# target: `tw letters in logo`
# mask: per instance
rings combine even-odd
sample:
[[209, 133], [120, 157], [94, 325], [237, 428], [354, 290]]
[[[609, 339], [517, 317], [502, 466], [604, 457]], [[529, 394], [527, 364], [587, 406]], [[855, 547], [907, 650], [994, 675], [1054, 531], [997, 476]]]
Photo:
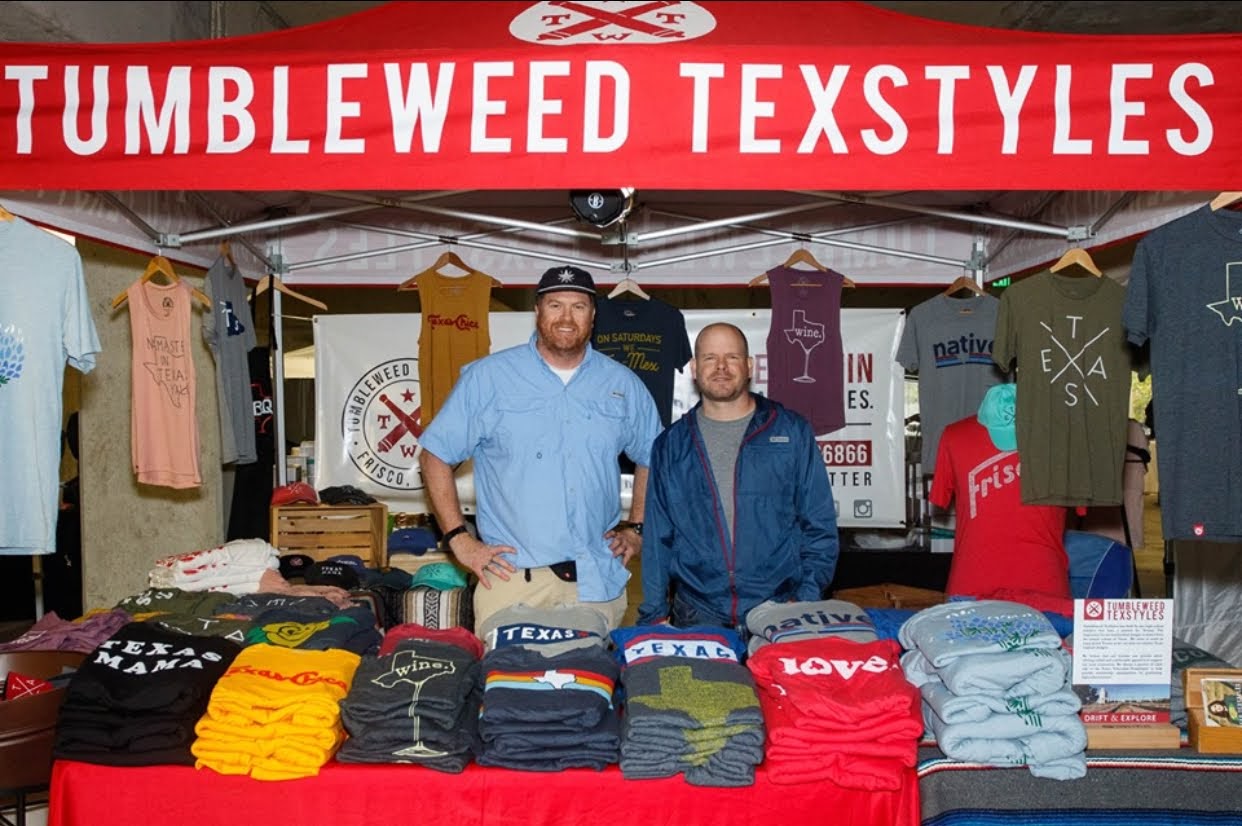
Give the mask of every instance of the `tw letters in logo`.
[[712, 31], [716, 25], [715, 17], [702, 5], [692, 2], [650, 2], [646, 0], [552, 0], [533, 4], [514, 18], [510, 25], [510, 33], [520, 40], [541, 45], [561, 46], [604, 43], [641, 45], [680, 42], [700, 37]]

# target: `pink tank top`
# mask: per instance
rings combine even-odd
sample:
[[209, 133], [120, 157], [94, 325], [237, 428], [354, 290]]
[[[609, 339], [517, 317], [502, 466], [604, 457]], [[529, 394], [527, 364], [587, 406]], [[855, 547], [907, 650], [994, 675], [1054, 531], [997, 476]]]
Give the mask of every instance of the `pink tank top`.
[[191, 302], [189, 287], [185, 282], [163, 285], [148, 282], [132, 284], [127, 290], [133, 343], [132, 370], [131, 453], [135, 476], [140, 483], [181, 489], [200, 487], [199, 444], [196, 410], [196, 382], [192, 354], [189, 347]]

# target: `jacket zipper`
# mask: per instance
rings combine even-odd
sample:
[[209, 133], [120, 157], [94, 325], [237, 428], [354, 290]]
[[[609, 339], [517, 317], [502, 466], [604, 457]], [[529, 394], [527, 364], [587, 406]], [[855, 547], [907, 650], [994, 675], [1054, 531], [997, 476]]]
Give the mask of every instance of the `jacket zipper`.
[[[722, 556], [725, 562], [728, 575], [731, 601], [730, 614], [731, 622], [736, 627], [738, 623], [738, 604], [739, 600], [736, 584], [736, 548], [738, 504], [737, 494], [740, 470], [740, 461], [743, 447], [761, 432], [769, 427], [774, 417], [773, 413], [769, 412], [767, 419], [750, 433], [745, 435], [739, 448], [734, 470], [734, 521], [731, 542], [726, 542], [722, 532], [724, 527], [723, 515], [720, 511], [719, 494], [718, 489], [714, 508], [718, 529], [721, 535]], [[710, 463], [707, 458], [696, 423], [694, 431], [696, 449], [699, 454], [701, 464], [713, 489], [715, 485], [711, 470]]]

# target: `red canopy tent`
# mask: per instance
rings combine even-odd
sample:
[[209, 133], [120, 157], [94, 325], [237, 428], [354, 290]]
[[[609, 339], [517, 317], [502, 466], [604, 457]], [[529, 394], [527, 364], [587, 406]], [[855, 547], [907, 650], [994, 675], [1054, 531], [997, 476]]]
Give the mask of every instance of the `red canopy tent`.
[[[1058, 257], [1066, 241], [1102, 243], [1142, 232], [1202, 203], [1205, 193], [1242, 180], [1242, 133], [1229, 127], [1242, 105], [1242, 35], [1072, 36], [976, 28], [930, 21], [851, 2], [567, 2], [395, 2], [325, 23], [269, 34], [169, 44], [0, 44], [0, 184], [29, 217], [107, 241], [188, 250], [201, 241], [288, 227], [279, 259], [252, 246], [264, 270], [315, 270], [287, 280], [304, 283], [401, 283], [446, 241], [486, 249], [497, 226], [540, 237], [537, 247], [503, 248], [525, 260], [506, 284], [527, 283], [553, 258], [626, 271], [648, 269], [653, 284], [742, 283], [757, 271], [752, 257], [704, 271], [685, 262], [726, 251], [808, 242], [843, 245], [872, 258], [894, 245], [875, 228], [911, 214], [930, 217], [939, 237], [917, 234], [900, 263], [846, 262], [855, 281], [946, 283], [968, 268], [994, 277]], [[563, 191], [583, 187], [636, 187], [644, 203], [669, 202], [664, 222], [644, 225], [598, 260], [600, 234], [550, 225], [571, 218]], [[315, 222], [363, 212], [416, 238], [390, 251]], [[110, 218], [82, 216], [82, 201], [64, 192], [104, 192], [143, 232]], [[339, 267], [341, 247], [395, 264]], [[180, 191], [213, 192], [207, 209]], [[1047, 193], [1110, 193], [1056, 202]], [[429, 226], [409, 224], [412, 214], [434, 216]], [[689, 232], [706, 233], [700, 246], [685, 245]], [[830, 217], [809, 213], [835, 205]]]
[[993, 190], [1014, 189], [1183, 190], [1242, 177], [1242, 133], [1229, 127], [1242, 105], [1242, 36], [1072, 36], [974, 28], [923, 20], [852, 2], [600, 3], [574, 2], [395, 3], [318, 25], [271, 34], [175, 44], [111, 45], [2, 44], [0, 178], [12, 189], [314, 189], [558, 189], [603, 186], [673, 189]]

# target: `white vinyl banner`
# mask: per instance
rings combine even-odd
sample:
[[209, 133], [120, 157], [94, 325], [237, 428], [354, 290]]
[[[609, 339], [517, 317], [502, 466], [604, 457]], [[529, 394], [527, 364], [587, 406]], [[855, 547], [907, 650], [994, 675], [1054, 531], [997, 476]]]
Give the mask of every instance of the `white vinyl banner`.
[[[316, 488], [350, 484], [370, 493], [396, 511], [428, 512], [417, 462], [418, 438], [421, 430], [418, 358], [419, 314], [318, 315], [314, 320], [315, 356]], [[905, 520], [903, 374], [894, 361], [904, 315], [895, 309], [843, 310], [842, 316], [847, 427], [816, 439], [831, 482], [841, 527], [902, 527]], [[755, 363], [752, 389], [763, 394], [767, 389], [766, 339], [770, 322], [770, 310], [691, 310], [684, 313], [691, 342], [705, 325], [719, 321], [733, 323], [745, 332]], [[526, 342], [534, 329], [533, 312], [491, 313], [489, 324], [493, 351]], [[698, 401], [688, 368], [676, 377], [672, 417], [678, 418]], [[474, 489], [469, 461], [457, 469], [459, 495], [465, 512], [473, 513]]]

